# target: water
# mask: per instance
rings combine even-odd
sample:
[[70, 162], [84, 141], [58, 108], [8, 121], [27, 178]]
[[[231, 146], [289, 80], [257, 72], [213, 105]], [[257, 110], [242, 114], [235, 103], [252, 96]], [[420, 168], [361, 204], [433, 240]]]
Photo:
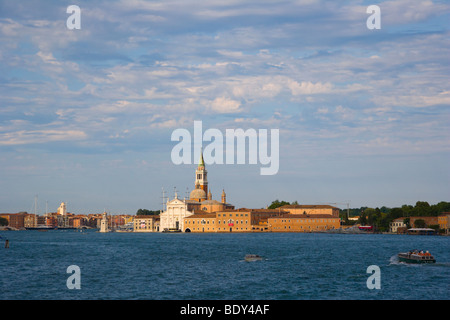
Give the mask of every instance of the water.
[[[367, 234], [361, 235], [337, 234], [273, 233], [213, 234], [109, 233], [64, 231], [43, 232], [33, 231], [1, 232], [2, 236], [10, 239], [10, 249], [5, 249], [3, 239], [0, 248], [0, 300], [43, 299], [92, 299], [227, 300], [358, 299], [411, 299], [430, 300], [450, 298], [450, 237]], [[437, 264], [413, 265], [401, 263], [396, 259], [396, 254], [411, 249], [429, 250], [437, 260]], [[81, 273], [81, 289], [67, 289], [66, 282], [70, 275], [66, 271], [69, 265], [79, 265]], [[370, 275], [366, 269], [373, 264], [380, 268], [381, 289], [368, 289], [366, 282]], [[245, 262], [244, 256], [249, 253], [264, 256], [263, 261]]]

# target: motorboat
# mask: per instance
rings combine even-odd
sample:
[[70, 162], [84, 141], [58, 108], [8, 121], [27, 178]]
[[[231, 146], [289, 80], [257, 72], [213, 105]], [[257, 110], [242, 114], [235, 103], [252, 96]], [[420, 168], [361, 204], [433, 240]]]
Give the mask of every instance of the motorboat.
[[254, 254], [247, 254], [245, 257], [245, 261], [249, 262], [254, 261], [259, 261], [263, 259], [261, 256]]
[[411, 250], [411, 251], [397, 254], [400, 261], [408, 263], [435, 263], [436, 261], [434, 257], [428, 251], [416, 250]]
[[182, 232], [182, 230], [175, 228], [166, 228], [161, 232], [166, 233], [177, 233]]

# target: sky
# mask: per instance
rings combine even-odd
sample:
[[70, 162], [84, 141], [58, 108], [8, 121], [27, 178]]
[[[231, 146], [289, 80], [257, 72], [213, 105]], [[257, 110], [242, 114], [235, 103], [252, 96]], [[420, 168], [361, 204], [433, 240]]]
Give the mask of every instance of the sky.
[[[276, 199], [303, 204], [331, 204], [340, 207], [394, 207], [426, 200], [431, 204], [450, 200], [450, 66], [450, 2], [437, 0], [335, 1], [322, 0], [270, 1], [259, 0], [79, 1], [0, 1], [0, 212], [34, 211], [35, 198], [38, 204], [37, 213], [53, 212], [65, 201], [69, 212], [80, 214], [107, 212], [114, 214], [135, 214], [139, 208], [158, 210], [162, 208], [163, 195], [173, 199], [175, 191], [182, 199], [194, 188], [196, 164], [175, 164], [170, 154], [178, 142], [170, 138], [175, 129], [185, 129], [193, 133], [195, 121], [202, 121], [203, 130], [216, 129], [225, 134], [227, 129], [279, 129], [279, 170], [274, 175], [260, 175], [261, 164], [207, 164], [209, 187], [215, 200], [219, 200], [224, 188], [228, 202], [238, 207], [264, 208]], [[369, 29], [366, 22], [372, 15], [366, 11], [371, 4], [380, 7], [380, 29]], [[66, 24], [72, 13], [66, 10], [72, 4], [80, 7], [80, 29], [69, 29]]]

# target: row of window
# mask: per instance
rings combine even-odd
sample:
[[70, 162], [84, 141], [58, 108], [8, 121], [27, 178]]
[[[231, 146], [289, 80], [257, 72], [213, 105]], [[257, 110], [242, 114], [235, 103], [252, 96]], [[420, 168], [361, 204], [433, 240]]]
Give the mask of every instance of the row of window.
[[[243, 214], [243, 213], [237, 213], [233, 216], [237, 217], [241, 216], [241, 217], [245, 216], [246, 218], [248, 215], [248, 213]], [[227, 214], [225, 213], [222, 214], [223, 217], [227, 217]], [[228, 216], [231, 217], [234, 215], [231, 213], [229, 213]], [[219, 213], [216, 215], [219, 217], [221, 217], [221, 214]]]
[[402, 226], [406, 225], [402, 222], [395, 222], [390, 224], [392, 224], [392, 226]]
[[[283, 228], [281, 227], [273, 227], [274, 230], [285, 229], [291, 229], [291, 226], [284, 226]], [[322, 229], [328, 229], [328, 226], [317, 226], [315, 227], [317, 230]], [[312, 228], [311, 226], [307, 226], [307, 228], [305, 225], [305, 229], [311, 230]], [[303, 226], [300, 226], [300, 230], [303, 230]]]
[[[208, 227], [204, 228], [198, 227], [196, 228], [192, 228], [192, 231], [224, 231], [228, 231], [231, 229], [229, 228], [220, 228], [220, 227], [216, 229], [217, 228], [211, 228], [211, 229]], [[247, 230], [248, 232], [248, 228], [246, 226], [245, 228], [241, 227], [242, 228], [233, 228], [234, 231], [238, 231], [239, 230], [243, 231]]]
[[[333, 219], [334, 220], [326, 219], [296, 219], [296, 222], [304, 222], [315, 223], [322, 222], [320, 223], [327, 222], [334, 222], [337, 220]], [[281, 219], [280, 221], [285, 223], [288, 222], [290, 223], [292, 219]], [[273, 222], [276, 223], [277, 221], [277, 219], [274, 219]], [[292, 221], [293, 222], [295, 222], [295, 220]]]
[[[227, 224], [230, 223], [234, 223], [239, 224], [239, 221], [238, 220], [234, 220], [230, 221], [223, 220], [224, 225], [226, 222]], [[241, 224], [244, 224], [244, 221], [245, 221], [245, 225], [246, 224], [248, 224], [248, 220], [244, 220], [241, 220]], [[221, 222], [219, 219], [218, 221], [219, 225]]]
[[134, 228], [137, 229], [151, 229], [154, 227], [150, 224], [135, 224]]
[[[226, 224], [232, 223], [239, 224], [239, 220], [235, 220], [229, 221], [223, 220], [223, 223]], [[210, 224], [210, 220], [199, 220], [201, 221], [197, 221], [197, 224]], [[241, 220], [240, 223], [243, 224], [248, 224], [248, 220]], [[192, 220], [192, 225], [196, 223], [196, 220]], [[221, 220], [218, 220], [218, 224], [221, 224]], [[191, 221], [191, 220], [187, 220], [188, 225]]]

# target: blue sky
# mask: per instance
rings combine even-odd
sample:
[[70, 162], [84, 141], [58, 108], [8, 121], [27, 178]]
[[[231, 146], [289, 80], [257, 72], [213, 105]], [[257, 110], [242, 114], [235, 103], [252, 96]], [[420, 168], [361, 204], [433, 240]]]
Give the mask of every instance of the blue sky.
[[[280, 129], [280, 166], [277, 175], [260, 176], [260, 165], [211, 165], [207, 167], [213, 198], [219, 199], [223, 187], [227, 193], [227, 200], [239, 207], [262, 208], [277, 199], [307, 204], [339, 203], [338, 207], [397, 206], [423, 201], [433, 203], [449, 201], [450, 173], [448, 162], [450, 151], [450, 67], [450, 4], [446, 1], [336, 1], [314, 0], [280, 1], [192, 1], [0, 1], [0, 212], [31, 211], [37, 194], [41, 213], [45, 213], [45, 202], [53, 212], [63, 200], [71, 213], [109, 212], [134, 214], [138, 208], [161, 209], [162, 187], [172, 198], [175, 186], [182, 197], [194, 187], [195, 165], [174, 165], [171, 160], [171, 133], [178, 128], [193, 130], [194, 120], [203, 120], [203, 129]], [[381, 30], [368, 30], [366, 8], [374, 3], [381, 8]], [[81, 30], [68, 30], [66, 7], [74, 4], [81, 8]]]

